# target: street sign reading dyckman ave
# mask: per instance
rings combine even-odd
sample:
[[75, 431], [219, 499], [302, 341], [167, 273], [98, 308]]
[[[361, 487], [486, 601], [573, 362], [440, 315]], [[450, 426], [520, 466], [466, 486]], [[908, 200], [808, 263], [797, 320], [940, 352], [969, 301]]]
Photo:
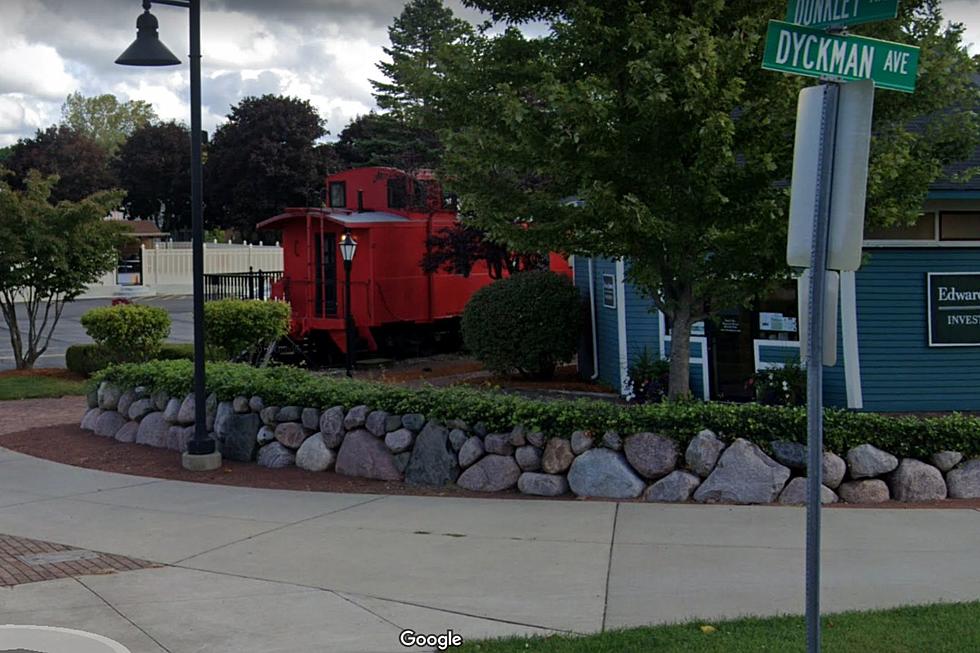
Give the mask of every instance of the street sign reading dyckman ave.
[[853, 25], [890, 19], [897, 17], [898, 0], [789, 0], [786, 21], [794, 24], [819, 28]]
[[872, 80], [876, 87], [907, 92], [914, 92], [920, 50], [913, 46], [852, 35], [835, 35], [821, 30], [778, 21], [770, 21], [767, 33], [763, 68], [814, 77], [849, 81]]

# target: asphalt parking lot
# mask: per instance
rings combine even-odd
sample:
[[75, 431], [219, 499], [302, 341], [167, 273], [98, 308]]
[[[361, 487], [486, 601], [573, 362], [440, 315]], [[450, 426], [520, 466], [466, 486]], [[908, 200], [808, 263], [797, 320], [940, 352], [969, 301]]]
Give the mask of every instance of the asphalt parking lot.
[[[92, 308], [110, 305], [111, 299], [92, 299], [80, 300], [67, 304], [57, 325], [47, 350], [37, 362], [35, 367], [57, 368], [65, 366], [64, 354], [69, 345], [92, 342], [81, 325], [80, 318], [84, 313]], [[162, 296], [132, 300], [136, 303], [161, 307], [167, 310], [170, 315], [172, 323], [168, 342], [192, 342], [192, 301], [190, 296]], [[0, 370], [14, 369], [14, 359], [9, 330], [5, 322], [0, 319]], [[18, 313], [22, 331], [26, 334], [27, 320], [23, 313], [23, 305], [18, 305]]]

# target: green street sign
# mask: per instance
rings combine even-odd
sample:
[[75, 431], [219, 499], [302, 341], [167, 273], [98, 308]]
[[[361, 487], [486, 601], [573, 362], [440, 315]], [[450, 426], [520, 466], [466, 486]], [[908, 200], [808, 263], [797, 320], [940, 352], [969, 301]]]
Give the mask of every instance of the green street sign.
[[875, 87], [914, 93], [920, 48], [892, 42], [851, 35], [844, 36], [828, 33], [822, 30], [771, 20], [768, 27], [763, 64], [764, 69], [813, 77], [850, 81], [873, 80]]
[[785, 21], [799, 25], [820, 28], [835, 26], [846, 26], [891, 19], [897, 16], [898, 0], [790, 0]]

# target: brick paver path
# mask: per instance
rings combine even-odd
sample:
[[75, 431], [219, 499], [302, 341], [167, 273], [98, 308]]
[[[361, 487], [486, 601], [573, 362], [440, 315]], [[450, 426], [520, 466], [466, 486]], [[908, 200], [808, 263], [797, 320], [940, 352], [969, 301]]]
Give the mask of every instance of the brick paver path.
[[28, 583], [80, 576], [109, 574], [117, 572], [158, 567], [159, 565], [149, 562], [117, 555], [89, 551], [59, 544], [0, 534], [0, 588]]

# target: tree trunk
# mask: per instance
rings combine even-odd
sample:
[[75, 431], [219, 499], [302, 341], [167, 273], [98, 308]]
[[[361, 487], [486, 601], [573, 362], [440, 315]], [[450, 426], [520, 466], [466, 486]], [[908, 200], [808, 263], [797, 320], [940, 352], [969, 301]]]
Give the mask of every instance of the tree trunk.
[[693, 304], [690, 289], [686, 289], [680, 295], [674, 308], [673, 314], [669, 316], [671, 320], [670, 362], [669, 371], [668, 398], [672, 400], [683, 398], [690, 395], [690, 336], [691, 327], [694, 321], [692, 314]]

